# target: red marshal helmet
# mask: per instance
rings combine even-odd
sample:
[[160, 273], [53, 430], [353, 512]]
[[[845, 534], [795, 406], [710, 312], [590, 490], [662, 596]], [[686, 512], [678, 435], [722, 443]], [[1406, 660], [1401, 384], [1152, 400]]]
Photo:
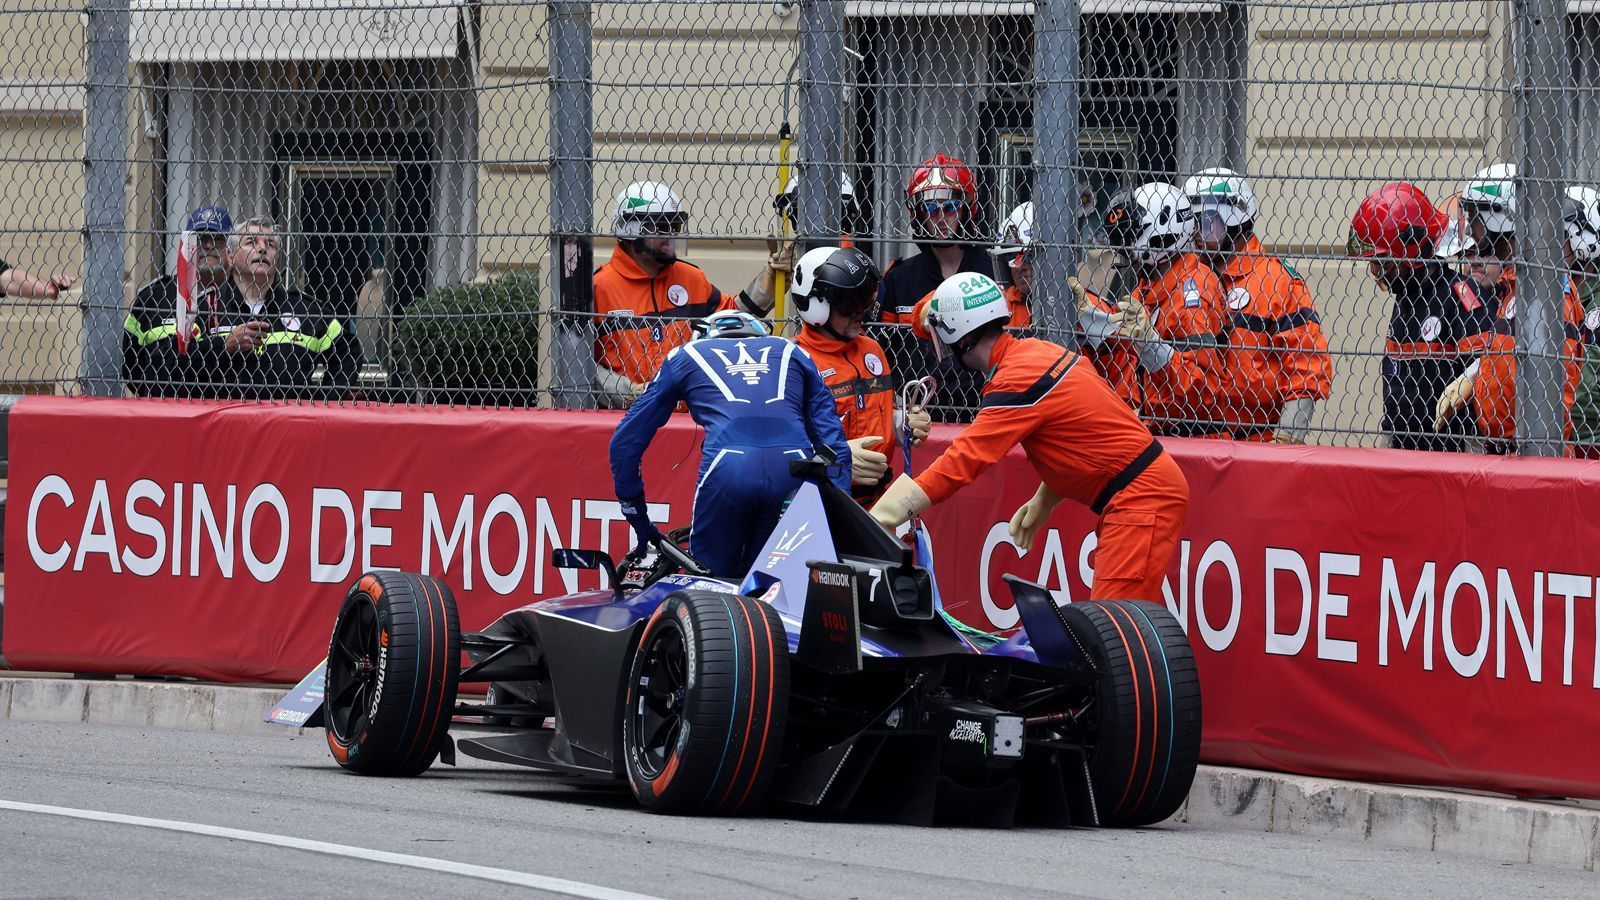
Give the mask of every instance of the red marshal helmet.
[[970, 211], [975, 211], [977, 192], [974, 178], [970, 170], [961, 160], [938, 153], [933, 157], [922, 161], [915, 170], [907, 185], [907, 202], [914, 208], [920, 201], [956, 199], [965, 200]]
[[1350, 257], [1364, 258], [1382, 257], [1419, 261], [1432, 256], [1435, 243], [1444, 233], [1448, 223], [1448, 216], [1436, 209], [1421, 189], [1410, 183], [1389, 183], [1364, 198], [1353, 218], [1348, 239], [1348, 253]]

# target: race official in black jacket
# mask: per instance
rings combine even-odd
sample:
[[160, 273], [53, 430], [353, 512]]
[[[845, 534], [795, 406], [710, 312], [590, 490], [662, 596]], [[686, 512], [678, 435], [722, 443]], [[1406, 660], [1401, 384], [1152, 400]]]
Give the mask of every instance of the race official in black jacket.
[[211, 396], [275, 399], [293, 398], [348, 399], [353, 395], [361, 354], [356, 334], [323, 302], [278, 284], [279, 240], [271, 219], [256, 216], [238, 225], [229, 240], [233, 279], [215, 298], [215, 306], [201, 305], [197, 313], [203, 351], [196, 359], [203, 361], [203, 379]]

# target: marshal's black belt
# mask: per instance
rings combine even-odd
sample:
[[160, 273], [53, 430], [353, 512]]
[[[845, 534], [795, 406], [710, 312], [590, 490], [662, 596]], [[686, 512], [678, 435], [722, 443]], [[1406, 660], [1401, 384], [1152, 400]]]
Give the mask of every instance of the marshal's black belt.
[[1153, 438], [1149, 445], [1124, 468], [1114, 476], [1110, 480], [1095, 499], [1090, 508], [1097, 515], [1101, 514], [1108, 503], [1141, 474], [1163, 453], [1163, 446]]

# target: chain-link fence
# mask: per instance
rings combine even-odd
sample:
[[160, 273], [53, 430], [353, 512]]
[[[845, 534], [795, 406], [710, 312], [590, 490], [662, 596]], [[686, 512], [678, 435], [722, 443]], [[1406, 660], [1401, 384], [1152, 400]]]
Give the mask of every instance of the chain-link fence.
[[[1600, 299], [1593, 296], [1600, 226], [1600, 3], [1570, 0], [1512, 2], [1097, 0], [1027, 2], [608, 2], [433, 0], [9, 0], [0, 6], [3, 200], [0, 378], [10, 391], [626, 407], [697, 318], [720, 308], [747, 308], [813, 344], [856, 324], [801, 325], [790, 286], [793, 249], [848, 241], [886, 270], [878, 305], [859, 326], [884, 352], [842, 351], [853, 370], [828, 373], [846, 394], [928, 374], [934, 353], [915, 328], [918, 301], [953, 274], [982, 272], [1002, 283], [1015, 326], [1080, 350], [1159, 433], [1545, 454], [1600, 445]], [[982, 376], [947, 372], [933, 405], [943, 420], [971, 418]]]

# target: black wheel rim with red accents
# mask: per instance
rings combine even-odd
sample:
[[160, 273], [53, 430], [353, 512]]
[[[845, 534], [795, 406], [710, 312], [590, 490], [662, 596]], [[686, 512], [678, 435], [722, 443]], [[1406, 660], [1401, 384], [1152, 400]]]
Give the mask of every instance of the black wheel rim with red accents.
[[640, 672], [636, 701], [630, 711], [636, 746], [631, 748], [639, 773], [654, 780], [664, 771], [683, 726], [688, 681], [686, 648], [681, 625], [668, 619], [668, 624], [653, 634], [643, 649], [644, 659]]
[[356, 602], [337, 623], [328, 662], [324, 697], [328, 722], [335, 736], [342, 741], [353, 740], [367, 724], [377, 680], [377, 663], [380, 652], [378, 623], [374, 605], [369, 602]]

